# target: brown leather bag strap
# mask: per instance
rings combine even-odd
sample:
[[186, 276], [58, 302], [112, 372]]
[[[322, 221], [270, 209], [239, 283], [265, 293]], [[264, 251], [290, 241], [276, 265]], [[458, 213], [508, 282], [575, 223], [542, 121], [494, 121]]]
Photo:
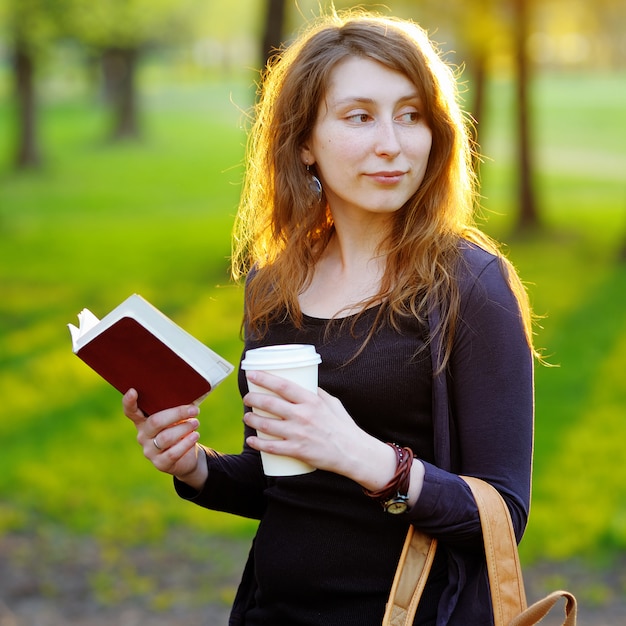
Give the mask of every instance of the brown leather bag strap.
[[462, 476], [461, 478], [469, 485], [478, 507], [482, 529], [493, 605], [495, 626], [508, 625], [514, 617], [520, 614], [527, 606], [516, 541], [508, 508], [497, 490], [486, 482], [476, 478]]
[[408, 531], [395, 575], [383, 620], [383, 626], [412, 626], [417, 607], [424, 588], [435, 556], [437, 541], [417, 530], [411, 525]]
[[[495, 626], [533, 626], [546, 616], [561, 598], [565, 599], [565, 620], [562, 626], [576, 626], [577, 602], [571, 593], [561, 590], [552, 593], [527, 608], [524, 586], [516, 541], [508, 508], [496, 489], [482, 480], [471, 477], [461, 477], [470, 487], [479, 511], [485, 548], [493, 608]], [[431, 568], [438, 542], [411, 526], [408, 531], [394, 580], [383, 620], [383, 626], [412, 626], [417, 607]]]
[[510, 622], [509, 626], [533, 626], [549, 614], [551, 610], [560, 599], [565, 599], [565, 620], [562, 626], [576, 626], [577, 608], [577, 604], [575, 596], [570, 592], [563, 590], [559, 590], [551, 593], [547, 596], [528, 607], [525, 611]]
[[478, 505], [483, 534], [494, 616], [495, 626], [532, 626], [544, 618], [561, 598], [566, 599], [564, 626], [576, 626], [577, 600], [571, 593], [561, 590], [552, 593], [527, 608], [524, 586], [517, 545], [508, 507], [496, 489], [486, 482], [476, 478], [461, 476], [469, 486]]
[[[526, 600], [516, 542], [508, 509], [504, 501], [495, 488], [480, 479], [461, 476], [471, 489], [479, 511], [485, 547], [494, 615], [495, 626], [508, 626], [511, 621], [526, 609]], [[432, 563], [428, 563], [426, 556], [435, 541], [411, 527], [407, 536], [393, 584], [382, 626], [402, 626], [411, 624]]]

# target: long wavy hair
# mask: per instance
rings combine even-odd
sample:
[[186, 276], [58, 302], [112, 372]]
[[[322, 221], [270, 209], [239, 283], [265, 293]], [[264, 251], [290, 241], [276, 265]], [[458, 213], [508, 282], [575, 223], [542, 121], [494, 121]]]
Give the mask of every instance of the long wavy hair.
[[473, 216], [478, 194], [472, 161], [471, 125], [461, 109], [455, 73], [430, 41], [426, 32], [413, 22], [358, 11], [322, 16], [307, 26], [298, 39], [270, 60], [261, 80], [246, 152], [247, 168], [233, 238], [232, 272], [235, 279], [245, 276], [254, 268], [246, 288], [245, 326], [250, 333], [262, 337], [270, 323], [287, 319], [300, 328], [303, 319], [298, 297], [311, 278], [313, 269], [334, 232], [333, 218], [324, 197], [317, 202], [309, 188], [309, 175], [301, 160], [301, 149], [310, 137], [329, 84], [330, 74], [339, 62], [351, 56], [371, 59], [406, 76], [418, 89], [432, 136], [432, 146], [424, 179], [418, 190], [393, 217], [394, 223], [380, 250], [386, 257], [386, 267], [378, 294], [361, 303], [360, 311], [380, 303], [377, 319], [363, 345], [385, 321], [397, 328], [399, 319], [408, 314], [426, 322], [430, 305], [436, 298], [440, 312], [439, 334], [442, 338], [443, 368], [450, 354], [460, 304], [455, 269], [460, 260], [459, 241], [464, 238], [500, 256], [506, 277], [519, 302], [529, 344], [532, 347], [531, 314], [526, 292], [511, 264], [498, 252], [496, 243], [474, 226]]

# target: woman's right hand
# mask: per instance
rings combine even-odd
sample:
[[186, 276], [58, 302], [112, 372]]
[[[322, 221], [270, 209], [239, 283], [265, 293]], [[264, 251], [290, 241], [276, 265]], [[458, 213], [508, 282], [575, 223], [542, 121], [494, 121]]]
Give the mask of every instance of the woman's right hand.
[[185, 405], [161, 411], [152, 415], [147, 418], [137, 405], [137, 391], [131, 388], [122, 398], [124, 413], [134, 424], [137, 430], [137, 441], [142, 447], [144, 455], [158, 470], [172, 475], [199, 491], [205, 483], [208, 471], [204, 454], [199, 454], [199, 446], [196, 445], [199, 439], [197, 415], [200, 409], [194, 405]]

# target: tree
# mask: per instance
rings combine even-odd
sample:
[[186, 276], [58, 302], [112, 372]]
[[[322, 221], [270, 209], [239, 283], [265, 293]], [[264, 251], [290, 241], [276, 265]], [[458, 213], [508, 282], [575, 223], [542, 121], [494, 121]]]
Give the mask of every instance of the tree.
[[112, 109], [113, 119], [111, 134], [113, 139], [135, 138], [141, 134], [137, 93], [137, 78], [138, 68], [146, 51], [159, 45], [183, 42], [194, 34], [197, 26], [201, 23], [205, 3], [200, 0], [92, 0], [88, 3], [81, 0], [72, 0], [73, 6], [70, 29], [74, 36], [90, 49], [100, 58], [106, 98]]
[[[468, 112], [471, 116], [473, 121], [472, 131], [476, 149], [480, 150], [480, 128], [485, 116], [486, 93], [488, 76], [488, 62], [493, 51], [492, 47], [495, 35], [501, 27], [498, 18], [496, 7], [496, 0], [476, 0], [472, 3], [461, 2], [457, 4], [454, 23], [456, 32], [456, 38], [460, 45], [463, 58], [463, 67], [468, 72], [469, 92], [469, 99]], [[480, 174], [480, 159], [477, 153], [474, 163], [476, 174]], [[465, 26], [459, 29], [460, 24]]]
[[518, 230], [526, 230], [538, 226], [539, 222], [533, 177], [533, 167], [531, 137], [531, 109], [529, 96], [531, 79], [531, 69], [527, 51], [529, 12], [529, 0], [512, 0], [514, 27], [514, 56], [516, 69], [517, 107], [518, 156], [519, 174], [518, 184], [519, 198], [519, 214], [517, 226]]
[[36, 87], [36, 77], [38, 61], [42, 58], [46, 48], [59, 34], [59, 20], [65, 7], [65, 0], [9, 0], [0, 6], [9, 44], [14, 92], [14, 105], [16, 117], [16, 141], [14, 161], [15, 167], [19, 169], [35, 168], [41, 165], [42, 157], [37, 123], [38, 119], [38, 103]]
[[[419, 5], [419, 15], [414, 15], [422, 24], [424, 16], [433, 25], [437, 40], [445, 41], [456, 53], [460, 62], [465, 68], [469, 77], [469, 111], [476, 122], [474, 138], [478, 145], [480, 128], [484, 123], [484, 92], [488, 76], [489, 60], [493, 54], [509, 55], [513, 58], [517, 95], [516, 120], [518, 147], [517, 156], [519, 177], [518, 186], [518, 203], [519, 209], [518, 230], [533, 227], [539, 224], [535, 191], [533, 183], [533, 158], [531, 142], [532, 123], [530, 102], [531, 68], [526, 50], [529, 27], [530, 0], [451, 0], [443, 4], [435, 0], [422, 0]], [[477, 172], [480, 163], [477, 159], [475, 165]], [[507, 46], [510, 41], [512, 49]]]
[[11, 61], [13, 70], [15, 99], [18, 121], [17, 125], [18, 133], [15, 158], [15, 164], [18, 169], [22, 169], [39, 166], [41, 161], [40, 150], [36, 123], [37, 119], [36, 110], [35, 79], [35, 64], [34, 55], [27, 41], [18, 33], [13, 43], [12, 57]]
[[262, 58], [266, 64], [272, 55], [282, 44], [285, 26], [285, 15], [286, 11], [285, 0], [266, 0], [267, 4], [266, 7], [265, 24], [262, 43]]

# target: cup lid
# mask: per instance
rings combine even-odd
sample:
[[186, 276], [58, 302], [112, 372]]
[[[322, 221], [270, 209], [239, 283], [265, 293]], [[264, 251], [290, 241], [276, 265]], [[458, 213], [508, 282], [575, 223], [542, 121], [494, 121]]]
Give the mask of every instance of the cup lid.
[[266, 346], [246, 351], [245, 357], [241, 364], [242, 370], [251, 369], [265, 369], [265, 370], [286, 368], [291, 367], [302, 367], [321, 363], [321, 357], [316, 351], [314, 345], [304, 344], [284, 344], [278, 345]]

